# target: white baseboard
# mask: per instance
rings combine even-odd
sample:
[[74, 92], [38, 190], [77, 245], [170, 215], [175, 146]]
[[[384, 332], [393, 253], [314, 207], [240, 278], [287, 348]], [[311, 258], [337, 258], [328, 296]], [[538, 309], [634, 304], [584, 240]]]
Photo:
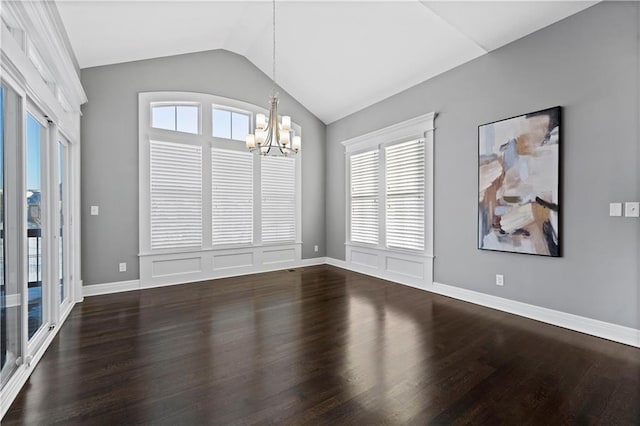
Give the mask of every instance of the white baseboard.
[[[585, 317], [499, 297], [445, 284], [434, 282], [433, 285], [418, 286], [408, 285], [423, 290], [513, 314], [572, 330], [640, 348], [640, 330]], [[404, 285], [408, 284], [381, 276], [348, 263], [342, 260], [327, 258], [326, 263], [330, 265], [399, 283]]]
[[326, 264], [370, 276], [382, 279], [407, 286], [423, 290], [428, 290], [429, 285], [414, 278], [391, 274], [383, 270], [375, 268], [370, 268], [365, 266], [352, 264], [342, 260], [331, 258], [326, 258]]
[[598, 320], [538, 306], [499, 297], [445, 284], [434, 282], [433, 288], [428, 290], [438, 294], [484, 306], [572, 330], [640, 348], [640, 330], [635, 329]]
[[109, 294], [129, 291], [136, 290], [140, 289], [140, 280], [130, 280], [128, 281], [124, 281], [100, 284], [88, 285], [83, 287], [83, 296], [86, 297]]
[[[83, 287], [83, 295], [86, 297], [116, 293], [143, 289], [185, 284], [183, 283], [156, 283], [141, 285], [140, 280], [123, 281], [108, 283], [88, 285]], [[270, 272], [287, 269], [326, 264], [326, 257], [319, 257], [317, 258], [305, 259], [292, 263], [288, 263], [257, 268], [248, 268], [244, 270], [238, 270], [210, 278], [211, 279], [218, 279], [258, 273]]]

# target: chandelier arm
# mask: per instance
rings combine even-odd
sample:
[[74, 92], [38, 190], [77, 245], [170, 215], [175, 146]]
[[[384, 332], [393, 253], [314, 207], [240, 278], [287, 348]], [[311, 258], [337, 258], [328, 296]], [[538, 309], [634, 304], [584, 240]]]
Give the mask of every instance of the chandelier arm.
[[[286, 144], [283, 144], [281, 137], [281, 131], [278, 112], [278, 104], [279, 102], [277, 90], [276, 67], [276, 0], [272, 0], [272, 83], [273, 84], [270, 102], [269, 118], [266, 126], [260, 125], [261, 138], [266, 133], [264, 142], [257, 147], [250, 137], [247, 137], [247, 146], [251, 152], [256, 151], [265, 156], [269, 154], [272, 148], [277, 147], [281, 155], [288, 156], [289, 154], [294, 155], [299, 151], [293, 148], [293, 140], [290, 129], [291, 123], [290, 117], [287, 117], [286, 127], [283, 121], [285, 128]], [[257, 131], [253, 137], [257, 138]], [[276, 151], [274, 149], [274, 155], [278, 155]], [[250, 147], [252, 143], [254, 146]]]

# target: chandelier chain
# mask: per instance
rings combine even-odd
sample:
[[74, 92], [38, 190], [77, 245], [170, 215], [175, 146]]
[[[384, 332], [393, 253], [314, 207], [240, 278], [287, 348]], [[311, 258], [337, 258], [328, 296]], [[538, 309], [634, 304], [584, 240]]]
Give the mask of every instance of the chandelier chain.
[[272, 70], [273, 80], [273, 91], [275, 95], [276, 87], [277, 83], [276, 82], [276, 2], [277, 1], [273, 0], [272, 5], [272, 27], [273, 45], [273, 49], [272, 53], [273, 55], [272, 60], [273, 72]]

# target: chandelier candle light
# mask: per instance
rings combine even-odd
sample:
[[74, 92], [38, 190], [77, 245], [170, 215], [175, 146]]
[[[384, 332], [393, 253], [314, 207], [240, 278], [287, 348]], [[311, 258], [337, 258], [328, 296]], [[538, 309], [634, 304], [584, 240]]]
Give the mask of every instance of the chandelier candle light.
[[301, 137], [293, 134], [291, 127], [291, 116], [283, 116], [279, 123], [278, 108], [279, 101], [276, 89], [276, 63], [275, 65], [276, 52], [275, 19], [276, 21], [275, 4], [275, 0], [272, 3], [273, 17], [273, 84], [268, 121], [264, 114], [256, 114], [255, 134], [247, 134], [246, 139], [246, 145], [250, 152], [256, 151], [262, 155], [283, 156], [294, 155], [300, 150], [301, 144]]

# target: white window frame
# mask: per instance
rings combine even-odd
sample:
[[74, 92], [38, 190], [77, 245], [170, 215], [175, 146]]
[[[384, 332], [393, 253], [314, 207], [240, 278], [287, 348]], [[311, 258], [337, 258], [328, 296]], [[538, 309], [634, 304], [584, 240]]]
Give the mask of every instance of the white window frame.
[[[202, 135], [202, 108], [200, 103], [196, 102], [168, 102], [163, 101], [159, 102], [153, 102], [149, 104], [149, 128], [156, 130], [159, 130], [163, 132], [171, 132], [183, 135]], [[183, 131], [177, 130], [178, 125], [177, 116], [177, 110], [176, 113], [176, 123], [175, 121], [176, 128], [175, 130], [156, 128], [152, 127], [152, 109], [155, 107], [177, 107], [198, 107], [198, 128], [196, 133], [185, 132]]]
[[[261, 192], [260, 188], [261, 162], [257, 154], [253, 160], [253, 244], [213, 245], [212, 230], [212, 173], [211, 148], [247, 152], [244, 141], [212, 137], [212, 108], [250, 114], [250, 130], [253, 130], [256, 113], [268, 114], [268, 110], [252, 104], [209, 94], [186, 92], [139, 92], [139, 241], [140, 287], [145, 288], [163, 285], [169, 285], [290, 267], [299, 264], [301, 257], [301, 153], [295, 155], [296, 207], [296, 241], [263, 243], [261, 239]], [[203, 207], [202, 248], [152, 250], [150, 230], [150, 154], [150, 140], [189, 144], [202, 147], [202, 183]], [[199, 134], [194, 134], [151, 128], [151, 105], [174, 105], [199, 105]], [[296, 134], [301, 134], [301, 126], [292, 122], [292, 127]]]
[[[345, 199], [346, 261], [354, 270], [420, 288], [426, 288], [433, 284], [433, 195], [434, 141], [434, 122], [436, 114], [432, 112], [341, 142], [345, 149]], [[425, 163], [424, 250], [417, 250], [386, 247], [386, 202], [385, 171], [385, 147], [418, 139], [425, 140]], [[355, 242], [351, 241], [351, 205], [350, 156], [377, 149], [379, 151], [379, 159], [378, 174], [379, 178], [378, 229], [378, 243], [374, 245]]]
[[225, 111], [230, 113], [230, 121], [231, 119], [230, 128], [231, 135], [233, 138], [233, 130], [232, 119], [233, 113], [240, 114], [248, 115], [249, 119], [249, 130], [254, 132], [255, 114], [256, 113], [252, 113], [252, 110], [243, 109], [226, 105], [216, 104], [211, 104], [211, 116], [210, 118], [212, 122], [211, 132], [210, 132], [209, 136], [218, 139], [223, 139], [243, 143], [246, 141], [243, 138], [242, 140], [230, 138], [220, 138], [213, 135], [213, 110]]

